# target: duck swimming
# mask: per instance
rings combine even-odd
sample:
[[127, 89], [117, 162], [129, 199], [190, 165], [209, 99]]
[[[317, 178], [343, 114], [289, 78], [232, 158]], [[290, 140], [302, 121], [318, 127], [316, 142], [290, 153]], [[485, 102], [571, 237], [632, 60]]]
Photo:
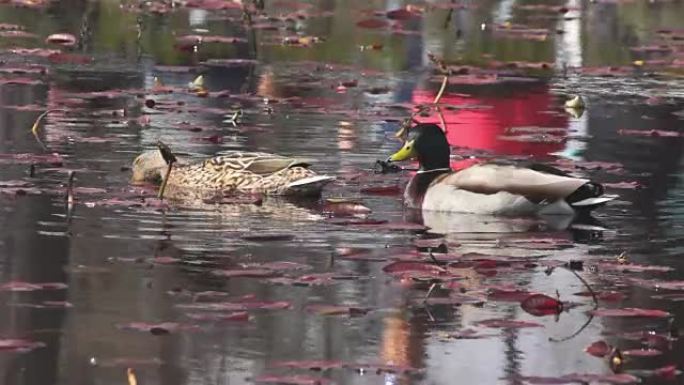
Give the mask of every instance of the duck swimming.
[[404, 193], [405, 204], [411, 208], [434, 211], [503, 215], [571, 215], [577, 213], [591, 211], [616, 197], [605, 196], [603, 187], [599, 184], [586, 179], [575, 178], [560, 170], [544, 165], [533, 165], [529, 167], [523, 167], [490, 163], [479, 164], [454, 172], [450, 166], [450, 148], [445, 135], [441, 128], [434, 124], [418, 124], [409, 130], [408, 135], [402, 148], [388, 158], [386, 162], [393, 162], [414, 159], [418, 160], [420, 168], [409, 182]]
[[[243, 193], [255, 193], [269, 195], [309, 196], [319, 196], [324, 186], [333, 181], [333, 177], [317, 174], [308, 168], [312, 162], [308, 159], [287, 157], [268, 153], [231, 151], [224, 154], [193, 163], [179, 158], [174, 164], [166, 182], [166, 196], [172, 198], [180, 198], [199, 197], [203, 198]], [[146, 182], [161, 183], [166, 176], [167, 161], [159, 148], [140, 154], [132, 163], [132, 182]]]

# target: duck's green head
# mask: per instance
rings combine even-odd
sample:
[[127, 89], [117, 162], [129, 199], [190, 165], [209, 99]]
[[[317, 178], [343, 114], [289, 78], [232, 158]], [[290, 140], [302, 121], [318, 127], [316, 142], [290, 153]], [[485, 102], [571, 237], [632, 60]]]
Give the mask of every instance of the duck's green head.
[[149, 182], [158, 183], [162, 180], [163, 173], [166, 169], [167, 165], [161, 152], [158, 148], [153, 150], [147, 151], [135, 158], [132, 165], [132, 182]]
[[387, 159], [390, 162], [417, 159], [420, 164], [422, 170], [429, 170], [446, 168], [450, 168], [450, 146], [444, 133], [440, 127], [435, 124], [418, 124], [410, 129], [406, 139], [402, 148]]

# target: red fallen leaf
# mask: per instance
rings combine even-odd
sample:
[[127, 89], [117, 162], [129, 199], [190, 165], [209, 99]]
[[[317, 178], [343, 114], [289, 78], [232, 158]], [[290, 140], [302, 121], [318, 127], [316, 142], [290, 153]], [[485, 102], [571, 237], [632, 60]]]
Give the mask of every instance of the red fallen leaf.
[[274, 363], [273, 366], [274, 367], [297, 369], [306, 369], [316, 371], [320, 371], [332, 369], [343, 368], [345, 365], [345, 363], [341, 361], [330, 361], [313, 360], [309, 361], [282, 361]]
[[533, 322], [521, 321], [517, 320], [497, 319], [490, 319], [486, 320], [480, 321], [476, 324], [483, 326], [491, 328], [502, 328], [506, 329], [519, 328], [542, 327], [544, 326], [540, 324]]
[[[612, 291], [601, 292], [595, 293], [598, 300], [609, 302], [617, 302], [621, 301], [625, 298], [625, 294], [620, 292]], [[592, 293], [587, 291], [583, 292], [574, 293], [573, 295], [587, 297], [592, 297]]]
[[0, 291], [6, 291], [23, 292], [41, 290], [54, 290], [65, 289], [68, 287], [66, 284], [57, 282], [51, 283], [31, 283], [19, 281], [11, 281], [4, 284], [0, 285]]
[[398, 9], [389, 11], [385, 14], [388, 19], [395, 20], [407, 20], [411, 18], [417, 17], [420, 15], [418, 14], [410, 11], [405, 8], [400, 8]]
[[383, 271], [389, 274], [396, 275], [400, 275], [409, 272], [423, 272], [436, 275], [442, 274], [446, 274], [447, 270], [433, 263], [429, 263], [406, 261], [398, 261], [389, 264], [383, 267]]
[[64, 53], [53, 53], [48, 56], [48, 60], [53, 64], [90, 64], [94, 59], [90, 56], [78, 54]]
[[262, 375], [253, 379], [254, 382], [263, 383], [283, 384], [294, 385], [327, 385], [334, 384], [334, 382], [326, 378], [320, 377], [316, 377], [305, 375]]
[[556, 315], [563, 311], [563, 304], [559, 300], [543, 294], [532, 294], [521, 302], [521, 308], [526, 311], [526, 312], [535, 316]]
[[188, 325], [172, 322], [155, 323], [137, 322], [131, 322], [133, 323], [119, 324], [116, 326], [121, 329], [138, 331], [149, 332], [155, 335], [161, 335], [184, 331], [198, 330], [198, 327], [194, 325]]
[[610, 384], [623, 385], [639, 383], [640, 379], [630, 374], [620, 373], [622, 374], [611, 374], [607, 375], [591, 374], [571, 374], [555, 377], [527, 376], [517, 376], [510, 378], [513, 379], [523, 381], [532, 384], [574, 384], [579, 383], [586, 384], [591, 383]]
[[0, 37], [5, 38], [35, 38], [38, 36], [35, 34], [24, 31], [18, 30], [10, 30], [8, 31], [0, 31]]
[[389, 26], [389, 24], [386, 20], [380, 19], [366, 19], [360, 21], [356, 23], [357, 26], [362, 28], [373, 29], [385, 28], [385, 27]]
[[606, 262], [601, 262], [597, 264], [597, 265], [600, 270], [606, 270], [622, 272], [668, 272], [674, 270], [673, 268], [666, 266], [646, 265], [642, 265], [630, 263]]
[[0, 339], [0, 351], [8, 351], [12, 352], [25, 353], [38, 348], [47, 346], [41, 342], [31, 341], [23, 339]]
[[671, 317], [671, 313], [665, 311], [654, 309], [628, 308], [612, 309], [599, 309], [590, 311], [589, 313], [595, 316], [604, 317], [632, 317], [655, 318], [666, 318]]
[[657, 137], [678, 137], [683, 135], [677, 131], [659, 130], [656, 129], [648, 130], [620, 129], [619, 129], [617, 134], [624, 135], [640, 136]]
[[322, 211], [336, 216], [344, 216], [363, 215], [371, 213], [371, 209], [365, 206], [358, 202], [347, 200], [335, 200], [327, 199], [323, 206]]
[[97, 362], [98, 367], [122, 367], [126, 368], [148, 366], [158, 366], [163, 364], [164, 362], [158, 358], [143, 358], [121, 357], [113, 358], [101, 360]]
[[250, 234], [242, 235], [241, 238], [248, 241], [260, 242], [273, 241], [285, 241], [290, 240], [294, 238], [294, 234], [289, 233], [269, 232], [262, 232], [255, 234]]
[[584, 349], [587, 353], [595, 357], [601, 358], [606, 356], [610, 354], [613, 348], [613, 347], [604, 341], [600, 340], [602, 341], [597, 341], [591, 344]]
[[188, 309], [214, 311], [234, 311], [257, 310], [278, 310], [289, 309], [291, 306], [290, 302], [284, 301], [262, 301], [264, 302], [247, 300], [248, 301], [234, 302], [224, 302], [202, 303], [182, 304], [177, 306], [181, 308]]
[[627, 350], [621, 351], [621, 352], [623, 356], [644, 357], [649, 357], [658, 356], [663, 354], [662, 351], [655, 349], [630, 349], [632, 350]]
[[56, 153], [44, 155], [31, 154], [23, 153], [17, 154], [0, 154], [0, 164], [42, 164], [49, 165], [55, 167], [62, 166], [64, 161], [63, 157]]
[[377, 374], [387, 373], [394, 374], [406, 374], [419, 372], [419, 369], [406, 365], [379, 364], [366, 364], [350, 363], [345, 366], [358, 371], [373, 371]]
[[312, 269], [312, 266], [305, 264], [298, 263], [294, 262], [284, 261], [280, 261], [276, 262], [272, 262], [260, 264], [256, 263], [252, 264], [241, 264], [247, 268], [259, 268], [266, 269], [274, 271], [299, 270], [305, 270]]
[[69, 302], [65, 301], [44, 301], [38, 304], [32, 303], [21, 303], [15, 304], [12, 306], [31, 308], [41, 309], [48, 308], [72, 308], [73, 304]]
[[48, 44], [55, 44], [65, 46], [73, 46], [76, 44], [77, 40], [75, 36], [71, 34], [65, 33], [59, 33], [53, 34], [48, 36], [45, 41]]
[[310, 304], [305, 307], [305, 310], [312, 313], [316, 313], [320, 315], [342, 315], [357, 316], [364, 315], [370, 311], [370, 308], [365, 308], [350, 306], [335, 305], [317, 304]]
[[606, 183], [602, 183], [603, 186], [607, 188], [622, 189], [637, 189], [641, 187], [641, 183], [634, 181], [629, 181], [631, 182], [626, 182]]
[[277, 274], [273, 270], [265, 269], [237, 269], [233, 270], [213, 270], [210, 274], [214, 275], [227, 278], [233, 278], [240, 277], [255, 278], [272, 277]]
[[156, 264], [175, 264], [181, 261], [181, 259], [171, 257], [167, 256], [162, 256], [160, 257], [153, 257], [151, 261]]
[[249, 321], [250, 317], [248, 312], [244, 311], [237, 311], [239, 312], [223, 313], [209, 313], [187, 314], [187, 318], [188, 317], [194, 320], [201, 321], [210, 321], [215, 322], [226, 321], [245, 322]]
[[653, 372], [654, 376], [659, 377], [663, 379], [670, 380], [674, 380], [678, 374], [678, 371], [676, 365], [668, 365], [663, 367], [655, 369]]

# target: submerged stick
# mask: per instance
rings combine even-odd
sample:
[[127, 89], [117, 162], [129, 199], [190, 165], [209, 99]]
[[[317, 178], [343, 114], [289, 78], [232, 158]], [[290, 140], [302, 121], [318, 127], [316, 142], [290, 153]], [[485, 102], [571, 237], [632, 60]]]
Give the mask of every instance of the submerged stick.
[[56, 111], [56, 109], [48, 109], [39, 115], [36, 119], [33, 125], [32, 124], [31, 132], [38, 143], [43, 149], [47, 151], [48, 149], [47, 147], [42, 141], [39, 137], [38, 132], [39, 125], [41, 121], [48, 113]]
[[75, 171], [69, 171], [68, 178], [68, 180], [66, 192], [66, 200], [68, 205], [73, 205], [74, 201], [74, 194], [73, 187], [74, 183]]
[[438, 104], [441, 98], [442, 97], [448, 83], [448, 76], [449, 75], [445, 74], [441, 85], [437, 95], [436, 96], [433, 102], [433, 106], [434, 105]]
[[173, 161], [168, 164], [167, 170], [158, 194], [158, 199], [163, 200], [164, 193], [167, 185], [168, 179], [172, 170], [173, 165]]

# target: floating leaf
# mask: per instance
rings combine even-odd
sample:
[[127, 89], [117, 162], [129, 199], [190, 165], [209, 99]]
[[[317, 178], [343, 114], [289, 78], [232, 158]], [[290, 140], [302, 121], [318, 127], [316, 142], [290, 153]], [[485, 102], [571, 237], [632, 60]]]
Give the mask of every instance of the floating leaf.
[[352, 306], [335, 305], [317, 304], [311, 304], [306, 306], [306, 311], [323, 315], [340, 315], [359, 316], [364, 315], [370, 311], [371, 309]]
[[662, 351], [655, 349], [634, 349], [630, 350], [625, 350], [621, 352], [623, 356], [644, 357], [651, 357], [658, 356], [663, 354]]
[[326, 385], [335, 384], [331, 380], [321, 377], [316, 377], [305, 375], [262, 375], [253, 379], [254, 382], [259, 383], [288, 384], [286, 385]]
[[510, 329], [521, 328], [544, 327], [541, 324], [533, 322], [521, 321], [517, 320], [497, 319], [490, 319], [486, 320], [480, 321], [476, 324], [483, 326], [491, 328], [497, 328]]
[[200, 303], [182, 304], [177, 306], [180, 308], [197, 310], [216, 311], [235, 311], [258, 310], [278, 310], [289, 309], [291, 306], [290, 302], [284, 301], [256, 301], [246, 300], [248, 301], [234, 302], [222, 302]]
[[665, 318], [672, 317], [670, 313], [665, 311], [654, 309], [627, 308], [615, 309], [605, 309], [590, 310], [590, 314], [601, 317], [631, 317], [654, 318]]
[[45, 42], [49, 44], [55, 44], [69, 47], [75, 45], [77, 41], [76, 37], [74, 35], [66, 33], [58, 33], [50, 35], [46, 38]]
[[341, 361], [319, 361], [314, 360], [310, 361], [283, 361], [277, 362], [272, 365], [275, 367], [279, 367], [295, 369], [306, 369], [316, 371], [320, 371], [332, 369], [343, 368], [345, 365], [345, 363]]
[[23, 339], [0, 339], [0, 351], [6, 351], [22, 353], [28, 352], [32, 350], [47, 346], [41, 342], [31, 341]]
[[369, 29], [375, 29], [384, 28], [388, 26], [389, 26], [389, 24], [386, 20], [380, 19], [366, 19], [358, 22], [355, 24], [359, 27]]
[[137, 322], [130, 323], [117, 325], [120, 329], [148, 332], [154, 335], [163, 335], [183, 331], [191, 331], [199, 329], [194, 325], [190, 325], [172, 322], [155, 323]]
[[563, 309], [563, 304], [559, 300], [543, 294], [532, 294], [521, 302], [521, 308], [526, 311], [526, 312], [535, 316], [556, 315], [561, 313]]
[[245, 322], [249, 321], [250, 317], [249, 313], [245, 311], [237, 311], [239, 312], [221, 313], [195, 313], [187, 314], [187, 317], [194, 320], [201, 321], [223, 322], [227, 321], [238, 322]]
[[611, 353], [613, 347], [606, 342], [601, 340], [602, 341], [597, 341], [591, 344], [585, 348], [585, 352], [593, 356], [598, 357], [605, 357]]

